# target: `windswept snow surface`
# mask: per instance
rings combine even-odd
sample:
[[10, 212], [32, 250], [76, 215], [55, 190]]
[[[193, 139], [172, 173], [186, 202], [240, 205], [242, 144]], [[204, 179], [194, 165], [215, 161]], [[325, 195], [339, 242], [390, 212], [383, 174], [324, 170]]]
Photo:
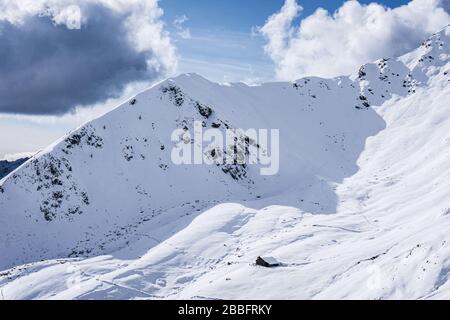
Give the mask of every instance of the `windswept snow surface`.
[[[450, 100], [450, 26], [431, 37], [416, 50], [400, 58], [384, 59], [363, 66], [355, 76], [330, 79], [306, 78], [290, 83], [270, 83], [254, 87], [241, 84], [219, 85], [191, 73], [167, 80], [140, 94], [111, 112], [81, 127], [38, 154], [0, 182], [0, 271], [0, 298], [5, 299], [235, 299], [239, 298], [258, 299], [427, 299], [450, 298]], [[170, 159], [172, 131], [177, 128], [192, 129], [193, 120], [203, 120], [205, 128], [221, 124], [219, 128], [280, 128], [280, 173], [273, 176], [259, 176], [259, 166], [244, 166], [173, 165]], [[257, 256], [272, 256], [282, 264], [278, 268], [266, 268], [254, 265]]]

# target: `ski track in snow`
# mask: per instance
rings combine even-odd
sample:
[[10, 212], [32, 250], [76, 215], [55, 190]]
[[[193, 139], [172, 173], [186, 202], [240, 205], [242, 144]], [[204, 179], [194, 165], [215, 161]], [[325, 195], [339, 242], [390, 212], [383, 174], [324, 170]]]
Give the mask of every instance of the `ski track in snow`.
[[[219, 85], [193, 74], [186, 74], [160, 83], [103, 116], [81, 127], [34, 156], [19, 168], [0, 181], [0, 271], [0, 299], [441, 299], [450, 297], [450, 252], [448, 232], [450, 228], [450, 89], [450, 27], [446, 27], [423, 43], [418, 49], [397, 59], [383, 59], [364, 65], [355, 76], [324, 79], [309, 77], [290, 83], [272, 83], [255, 86], [241, 84]], [[176, 128], [192, 129], [193, 120], [203, 120], [205, 127], [234, 128], [281, 128], [280, 174], [273, 176], [259, 176], [259, 166], [175, 166], [170, 162], [171, 132]], [[267, 268], [254, 265], [259, 255], [276, 257], [281, 267]]]

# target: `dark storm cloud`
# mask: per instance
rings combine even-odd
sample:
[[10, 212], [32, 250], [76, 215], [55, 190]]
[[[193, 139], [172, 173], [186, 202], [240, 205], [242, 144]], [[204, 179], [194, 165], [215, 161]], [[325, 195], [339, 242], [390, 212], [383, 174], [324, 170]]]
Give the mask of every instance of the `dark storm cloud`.
[[151, 51], [138, 52], [130, 45], [123, 24], [126, 15], [115, 13], [100, 6], [92, 6], [87, 13], [87, 22], [79, 29], [70, 30], [64, 25], [55, 25], [50, 17], [34, 16], [26, 18], [23, 24], [15, 25], [5, 21], [0, 22], [0, 112], [28, 114], [62, 114], [72, 110], [78, 105], [87, 105], [103, 101], [109, 98], [119, 96], [125, 85], [133, 81], [153, 79], [157, 72], [148, 69], [146, 61], [153, 56]]

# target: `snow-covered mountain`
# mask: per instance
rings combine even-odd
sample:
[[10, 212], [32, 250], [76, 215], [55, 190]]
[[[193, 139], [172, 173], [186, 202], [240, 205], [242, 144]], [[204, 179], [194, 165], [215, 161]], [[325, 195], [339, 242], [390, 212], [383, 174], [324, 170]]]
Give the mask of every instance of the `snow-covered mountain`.
[[[310, 77], [291, 82], [270, 83], [254, 86], [239, 83], [224, 85], [213, 83], [195, 74], [187, 74], [161, 82], [103, 116], [84, 125], [37, 154], [17, 170], [0, 181], [0, 271], [0, 298], [61, 298], [65, 299], [120, 298], [450, 298], [450, 292], [450, 178], [450, 59], [450, 26], [427, 39], [417, 50], [398, 58], [382, 59], [362, 66], [355, 75], [328, 79]], [[204, 128], [275, 128], [280, 129], [280, 172], [272, 176], [260, 176], [259, 165], [174, 165], [171, 160], [171, 133], [178, 128], [191, 131], [195, 120], [202, 121]], [[271, 255], [282, 263], [277, 269], [255, 266], [256, 257]], [[226, 150], [214, 149], [219, 154]]]

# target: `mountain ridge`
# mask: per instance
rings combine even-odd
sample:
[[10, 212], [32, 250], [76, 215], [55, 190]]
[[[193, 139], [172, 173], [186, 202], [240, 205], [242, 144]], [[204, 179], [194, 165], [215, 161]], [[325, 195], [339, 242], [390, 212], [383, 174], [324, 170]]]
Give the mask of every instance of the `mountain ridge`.
[[[448, 293], [448, 248], [444, 231], [448, 223], [445, 202], [449, 187], [445, 180], [449, 173], [445, 166], [449, 144], [442, 140], [448, 120], [449, 45], [450, 30], [448, 26], [424, 42], [418, 49], [399, 58], [381, 59], [363, 66], [355, 76], [324, 79], [309, 77], [294, 81], [248, 86], [244, 84], [215, 84], [195, 74], [187, 74], [161, 82], [131, 99], [116, 109], [74, 131], [31, 159], [27, 163], [0, 182], [0, 269], [8, 269], [0, 282], [3, 293], [32, 298], [45, 298], [49, 292], [36, 290], [25, 294], [21, 281], [26, 278], [46, 284], [45, 269], [56, 270], [64, 279], [71, 274], [52, 259], [60, 259], [77, 270], [94, 269], [113, 285], [103, 291], [93, 276], [81, 277], [87, 288], [64, 286], [56, 294], [63, 298], [206, 297], [250, 297], [353, 297], [356, 293], [370, 297], [421, 297]], [[257, 166], [175, 166], [170, 162], [171, 131], [186, 127], [191, 131], [193, 120], [204, 122], [206, 128], [280, 128], [280, 171], [276, 176], [261, 177]], [[306, 288], [302, 294], [288, 289], [287, 275], [278, 270], [284, 292], [263, 293], [266, 285], [249, 290], [244, 280], [250, 276], [263, 281], [264, 277], [276, 281], [276, 277], [250, 265], [253, 259], [267, 251], [287, 264], [287, 274], [295, 274], [296, 282]], [[382, 271], [400, 279], [392, 282], [382, 279], [380, 287], [366, 292], [354, 288], [363, 282], [366, 261], [377, 261]], [[401, 271], [395, 269], [390, 262], [409, 250], [414, 259]], [[417, 211], [426, 203], [430, 206], [434, 219], [416, 213], [409, 223], [403, 210]], [[333, 272], [319, 261], [333, 258], [337, 275], [320, 278], [319, 273]], [[418, 271], [423, 259], [436, 263], [422, 276]], [[158, 269], [147, 276], [127, 279], [126, 274], [145, 273], [145, 268]], [[408, 273], [417, 274], [423, 281], [402, 282]], [[234, 274], [236, 281], [221, 282], [224, 272]], [[427, 180], [404, 168], [426, 171]], [[397, 236], [389, 228], [390, 224], [404, 230]], [[199, 265], [190, 270], [181, 267], [197, 260]], [[433, 195], [421, 189], [435, 184]], [[434, 140], [433, 148], [426, 144], [424, 136]], [[435, 235], [423, 235], [418, 224]], [[340, 258], [326, 250], [337, 247]], [[369, 246], [358, 251], [355, 242]], [[341, 290], [346, 283], [354, 292]], [[383, 205], [383, 199], [392, 199], [388, 206]], [[356, 248], [350, 253], [345, 251], [345, 246]], [[409, 289], [405, 292], [399, 292], [401, 284]], [[26, 263], [25, 271], [15, 268]], [[401, 131], [415, 138], [402, 136]], [[307, 271], [311, 278], [301, 275]], [[411, 239], [406, 245], [402, 239]]]

